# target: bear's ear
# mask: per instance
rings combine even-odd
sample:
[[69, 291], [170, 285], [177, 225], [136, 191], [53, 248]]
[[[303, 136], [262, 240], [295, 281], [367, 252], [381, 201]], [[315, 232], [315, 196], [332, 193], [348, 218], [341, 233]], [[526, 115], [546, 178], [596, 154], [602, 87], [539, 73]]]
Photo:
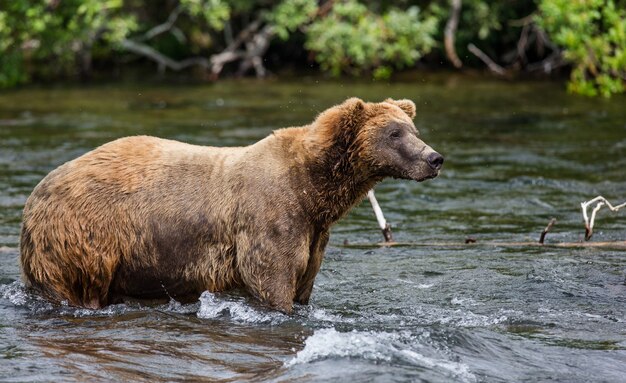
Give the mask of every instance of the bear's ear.
[[325, 141], [327, 140], [344, 143], [350, 141], [351, 137], [355, 136], [359, 126], [361, 126], [362, 122], [365, 117], [366, 107], [365, 103], [361, 99], [355, 98], [350, 98], [342, 103], [326, 110], [320, 114], [314, 122], [317, 127], [316, 130], [321, 138]]
[[390, 103], [397, 106], [401, 109], [412, 119], [415, 117], [416, 113], [416, 107], [413, 101], [406, 99], [394, 100], [390, 98], [389, 98], [385, 100], [385, 102]]
[[342, 110], [341, 116], [342, 122], [341, 124], [345, 127], [354, 127], [360, 122], [364, 115], [365, 107], [364, 101], [356, 97], [352, 97], [343, 102], [340, 106]]

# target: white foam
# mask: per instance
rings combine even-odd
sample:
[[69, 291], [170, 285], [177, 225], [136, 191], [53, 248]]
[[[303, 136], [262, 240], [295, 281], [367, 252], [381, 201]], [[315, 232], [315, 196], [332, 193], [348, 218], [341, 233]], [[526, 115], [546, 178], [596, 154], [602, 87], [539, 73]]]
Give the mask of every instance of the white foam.
[[427, 289], [433, 287], [434, 285], [433, 283], [427, 284], [423, 283], [419, 283], [419, 284], [412, 281], [407, 280], [403, 279], [396, 279], [399, 281], [408, 284], [415, 285], [417, 288], [422, 289]]
[[305, 346], [293, 359], [286, 363], [286, 366], [291, 366], [297, 364], [302, 364], [333, 356], [340, 357], [349, 357], [351, 356], [377, 360], [391, 360], [391, 354], [386, 352], [385, 341], [396, 341], [400, 336], [396, 334], [386, 333], [358, 332], [356, 330], [346, 333], [337, 332], [334, 328], [327, 328], [314, 331], [316, 332], [305, 341]]
[[453, 297], [451, 300], [451, 304], [455, 305], [468, 306], [474, 306], [479, 304], [472, 298]]
[[476, 378], [470, 371], [469, 367], [465, 364], [442, 359], [425, 356], [410, 348], [408, 342], [419, 341], [405, 332], [395, 333], [364, 331], [339, 332], [333, 328], [326, 328], [315, 331], [305, 342], [304, 348], [297, 353], [295, 357], [285, 363], [286, 368], [301, 364], [305, 364], [332, 357], [346, 358], [346, 357], [388, 362], [399, 359], [409, 363], [432, 369], [444, 370], [451, 375], [463, 382], [475, 382]]
[[[142, 306], [138, 304], [120, 304], [110, 305], [100, 309], [93, 309], [70, 306], [66, 300], [59, 305], [56, 305], [38, 295], [30, 293], [21, 281], [16, 281], [6, 285], [0, 285], [0, 298], [8, 300], [12, 305], [24, 307], [34, 313], [54, 312], [61, 316], [86, 317], [113, 316], [129, 312], [149, 310], [152, 308]], [[198, 304], [184, 305], [172, 299], [167, 305], [158, 306], [157, 310], [187, 314], [197, 312]]]
[[205, 291], [200, 298], [200, 307], [197, 313], [197, 317], [205, 319], [216, 319], [228, 316], [235, 322], [258, 324], [279, 324], [289, 319], [289, 317], [279, 312], [273, 311], [269, 311], [265, 312], [250, 306], [241, 299], [226, 299], [217, 297], [215, 294]]
[[59, 315], [69, 316], [73, 316], [77, 318], [90, 317], [109, 317], [121, 314], [130, 311], [128, 306], [121, 304], [116, 305], [110, 305], [105, 307], [101, 309], [93, 309], [73, 307], [64, 305], [59, 311]]
[[8, 300], [12, 305], [24, 307], [34, 313], [38, 313], [47, 312], [53, 309], [55, 307], [50, 302], [36, 295], [29, 293], [29, 292], [21, 281], [15, 281], [6, 285], [0, 285], [0, 298]]
[[0, 295], [3, 299], [7, 299], [13, 304], [18, 306], [22, 306], [26, 305], [28, 300], [29, 296], [25, 289], [23, 283], [16, 281], [6, 285], [0, 285]]
[[199, 302], [186, 304], [182, 304], [174, 299], [170, 299], [170, 300], [167, 304], [161, 305], [157, 307], [158, 310], [172, 313], [183, 314], [193, 314], [198, 312], [199, 306]]
[[434, 307], [429, 305], [423, 306], [418, 306], [412, 309], [412, 315], [407, 312], [407, 316], [413, 316], [413, 320], [417, 320], [421, 325], [440, 324], [450, 326], [466, 328], [477, 327], [487, 327], [500, 324], [510, 320], [521, 312], [501, 309], [496, 313], [491, 313], [486, 315], [475, 313], [460, 305], [466, 305], [467, 301], [461, 300], [455, 302], [458, 308], [449, 309], [451, 308]]
[[509, 319], [508, 316], [503, 314], [499, 315], [486, 315], [476, 314], [470, 311], [460, 310], [461, 309], [450, 312], [443, 313], [438, 321], [440, 324], [453, 325], [461, 327], [483, 327], [495, 325], [505, 322]]

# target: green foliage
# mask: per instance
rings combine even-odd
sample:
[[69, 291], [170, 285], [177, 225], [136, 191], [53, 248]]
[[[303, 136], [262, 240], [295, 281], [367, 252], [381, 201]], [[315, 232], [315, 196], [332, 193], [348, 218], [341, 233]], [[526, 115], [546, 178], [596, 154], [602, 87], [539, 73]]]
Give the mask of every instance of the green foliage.
[[20, 52], [12, 51], [5, 51], [0, 57], [0, 88], [11, 87], [28, 81], [27, 73], [22, 69], [23, 58]]
[[72, 0], [56, 1], [34, 0], [0, 0], [0, 87], [12, 86], [28, 81], [31, 75], [45, 76], [65, 74], [75, 68], [82, 55], [91, 53], [91, 48], [96, 41], [101, 40], [112, 43], [122, 40], [135, 26], [134, 17], [121, 13], [123, 0]]
[[184, 10], [186, 10], [191, 16], [202, 18], [205, 23], [212, 28], [218, 31], [222, 30], [225, 23], [231, 18], [231, 6], [227, 1], [221, 0], [180, 0], [180, 4]]
[[624, 79], [626, 79], [626, 2], [609, 0], [587, 0], [583, 1], [555, 0], [542, 0], [539, 5], [541, 13], [537, 18], [538, 23], [546, 30], [556, 44], [564, 48], [564, 57], [574, 65], [568, 87], [570, 91], [590, 96], [600, 94], [606, 97], [624, 91]]
[[422, 17], [417, 7], [413, 6], [404, 11], [392, 8], [381, 16], [372, 12], [364, 5], [355, 0], [348, 0], [336, 4], [328, 16], [314, 21], [306, 31], [307, 39], [304, 47], [316, 53], [316, 59], [322, 68], [337, 76], [343, 73], [358, 75], [365, 71], [373, 71], [374, 76], [381, 78], [389, 77], [394, 67], [398, 69], [412, 65], [421, 57], [430, 51], [435, 44], [434, 36], [438, 23], [435, 17]]
[[314, 0], [284, 0], [269, 13], [267, 19], [273, 26], [275, 32], [280, 39], [285, 40], [289, 39], [289, 34], [293, 32], [310, 20], [318, 10], [317, 2]]
[[[220, 52], [254, 21], [271, 26], [273, 47], [292, 49], [294, 57], [313, 57], [324, 71], [334, 75], [370, 75], [377, 79], [387, 79], [397, 70], [412, 67], [428, 53], [434, 65], [447, 61], [441, 47], [444, 26], [450, 15], [450, 0], [338, 0], [331, 2], [323, 0], [77, 0], [0, 0], [0, 88], [13, 86], [35, 80], [61, 77], [89, 72], [92, 61], [125, 66], [117, 59], [126, 39], [131, 39], [176, 60], [198, 55], [206, 57]], [[576, 93], [607, 96], [624, 91], [626, 74], [626, 0], [463, 0], [455, 45], [465, 67], [484, 67], [483, 63], [467, 51], [468, 43], [474, 43], [497, 62], [509, 68], [523, 68], [527, 63], [544, 60], [551, 50], [537, 47], [522, 58], [516, 54], [523, 26], [519, 19], [529, 20], [528, 15], [536, 14], [534, 20], [563, 52], [572, 67], [569, 89]], [[168, 21], [175, 10], [176, 26], [144, 39], [145, 32]], [[281, 60], [290, 60], [291, 50], [280, 54]]]
[[[502, 22], [507, 20], [510, 15], [512, 6], [515, 1], [510, 2], [478, 0], [463, 0], [462, 3], [459, 29], [457, 32], [457, 39], [461, 42], [460, 46], [476, 40], [485, 40], [494, 35], [494, 31], [502, 30]], [[450, 9], [449, 2], [445, 0], [431, 3], [430, 7], [430, 11], [444, 23], [449, 16]]]

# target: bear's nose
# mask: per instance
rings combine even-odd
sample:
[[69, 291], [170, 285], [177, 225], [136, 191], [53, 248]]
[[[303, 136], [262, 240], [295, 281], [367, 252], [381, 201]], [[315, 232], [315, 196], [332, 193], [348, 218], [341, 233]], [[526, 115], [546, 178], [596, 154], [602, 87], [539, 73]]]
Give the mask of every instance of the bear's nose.
[[432, 153], [427, 156], [427, 161], [429, 165], [432, 169], [438, 170], [442, 167], [444, 160], [444, 159], [439, 153], [435, 152]]

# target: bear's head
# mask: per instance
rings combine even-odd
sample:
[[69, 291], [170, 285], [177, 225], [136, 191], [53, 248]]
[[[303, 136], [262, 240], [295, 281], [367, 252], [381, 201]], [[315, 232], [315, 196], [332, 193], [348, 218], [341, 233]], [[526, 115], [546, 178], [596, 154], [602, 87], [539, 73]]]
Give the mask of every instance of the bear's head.
[[415, 104], [409, 100], [396, 100], [388, 99], [380, 103], [369, 103], [357, 98], [350, 98], [344, 102], [322, 113], [316, 121], [323, 134], [335, 145], [345, 151], [350, 162], [359, 171], [368, 173], [375, 177], [389, 177], [414, 180], [418, 182], [438, 176], [444, 160], [443, 157], [418, 137], [418, 132], [412, 120], [416, 113]]

